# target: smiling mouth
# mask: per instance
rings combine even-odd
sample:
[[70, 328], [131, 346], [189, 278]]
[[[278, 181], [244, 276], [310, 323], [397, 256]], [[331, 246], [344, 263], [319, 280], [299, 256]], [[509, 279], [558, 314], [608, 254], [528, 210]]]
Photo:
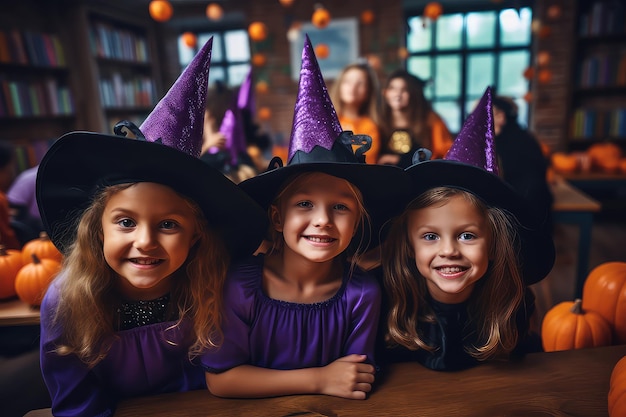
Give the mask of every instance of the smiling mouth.
[[330, 243], [335, 241], [336, 239], [329, 237], [323, 237], [309, 236], [305, 236], [305, 239], [315, 243]]
[[128, 260], [132, 263], [142, 265], [154, 265], [158, 264], [162, 262], [162, 260], [154, 258], [148, 259], [132, 258]]
[[464, 271], [468, 269], [469, 268], [463, 267], [456, 266], [452, 267], [438, 267], [436, 268], [440, 273], [445, 274], [456, 274]]

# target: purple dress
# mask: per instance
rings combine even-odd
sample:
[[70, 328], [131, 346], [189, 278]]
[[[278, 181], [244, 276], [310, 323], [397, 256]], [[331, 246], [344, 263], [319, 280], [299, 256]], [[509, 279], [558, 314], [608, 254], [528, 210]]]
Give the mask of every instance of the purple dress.
[[262, 291], [263, 256], [257, 256], [232, 267], [226, 282], [224, 319], [222, 326], [224, 333], [224, 341], [220, 349], [204, 352], [201, 361], [207, 372], [219, 373], [243, 364], [247, 364], [265, 368], [284, 370], [324, 366], [339, 358], [351, 354], [366, 354], [369, 363], [374, 364], [374, 353], [381, 298], [380, 288], [376, 279], [356, 267], [351, 275], [349, 265], [345, 266], [342, 286], [335, 295], [326, 301], [312, 304], [299, 304], [271, 299]]
[[[189, 322], [180, 327], [165, 330], [176, 323], [171, 321], [148, 325], [118, 332], [108, 355], [91, 370], [74, 355], [60, 356], [52, 351], [59, 338], [61, 328], [52, 326], [52, 314], [58, 301], [59, 291], [56, 279], [47, 292], [41, 307], [41, 328], [40, 357], [43, 376], [51, 396], [53, 415], [58, 416], [111, 416], [118, 401], [127, 398], [169, 392], [179, 392], [207, 388], [203, 369], [191, 363], [187, 355], [189, 343], [184, 341]], [[178, 345], [169, 344], [166, 339], [176, 342]]]

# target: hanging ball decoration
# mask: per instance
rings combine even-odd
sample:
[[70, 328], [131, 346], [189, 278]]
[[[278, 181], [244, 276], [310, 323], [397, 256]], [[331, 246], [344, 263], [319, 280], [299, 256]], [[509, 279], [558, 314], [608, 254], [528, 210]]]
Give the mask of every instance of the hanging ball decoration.
[[330, 13], [324, 7], [320, 6], [314, 12], [311, 19], [312, 24], [319, 29], [323, 29], [327, 27], [330, 22], [331, 18]]
[[162, 22], [168, 21], [172, 17], [173, 13], [173, 8], [170, 2], [166, 0], [152, 0], [149, 5], [149, 14], [155, 21]]
[[264, 106], [258, 109], [258, 118], [265, 121], [270, 119], [272, 114], [270, 108]]
[[266, 94], [269, 90], [269, 86], [266, 80], [261, 80], [257, 82], [255, 86], [255, 91], [260, 94]]
[[190, 48], [194, 48], [197, 44], [197, 38], [195, 34], [191, 32], [186, 32], [182, 34], [182, 40], [184, 44]]
[[375, 19], [375, 15], [373, 11], [369, 9], [367, 9], [362, 12], [360, 17], [361, 23], [365, 25], [369, 25], [373, 23]]
[[424, 9], [423, 16], [432, 20], [436, 20], [440, 17], [443, 12], [443, 8], [441, 4], [438, 2], [431, 2], [427, 4], [426, 5]]
[[279, 0], [280, 4], [286, 7], [291, 6], [293, 4], [294, 0]]
[[536, 34], [540, 31], [542, 24], [540, 20], [538, 19], [533, 19], [531, 23], [531, 31]]
[[549, 64], [551, 57], [550, 53], [546, 51], [540, 51], [537, 55], [537, 64], [540, 66], [544, 66]]
[[406, 47], [400, 47], [398, 50], [397, 55], [398, 53], [398, 58], [404, 60], [405, 58], [406, 60], [409, 55], [409, 53]]
[[288, 40], [291, 42], [295, 42], [298, 40], [300, 31], [299, 26], [300, 25], [292, 25], [288, 30], [286, 35]]
[[209, 20], [216, 21], [220, 20], [223, 16], [223, 8], [218, 4], [214, 3], [210, 3], [206, 8], [206, 15]]
[[254, 53], [251, 60], [253, 65], [257, 67], [261, 67], [267, 64], [267, 58], [265, 54], [261, 53]]
[[318, 59], [327, 59], [330, 53], [330, 49], [328, 45], [321, 43], [315, 46], [315, 53]]
[[248, 33], [252, 41], [256, 42], [260, 42], [266, 39], [268, 34], [267, 26], [263, 23], [258, 21], [250, 24], [248, 28]]
[[533, 96], [532, 92], [528, 91], [523, 97], [524, 100], [529, 103], [533, 101]]
[[532, 79], [534, 76], [535, 72], [534, 67], [530, 66], [525, 69], [523, 73], [523, 77], [528, 80]]
[[552, 72], [548, 69], [543, 69], [538, 72], [537, 76], [538, 82], [544, 84], [549, 83], [552, 79]]
[[538, 34], [539, 38], [544, 39], [548, 38], [551, 34], [551, 28], [548, 26], [542, 25], [538, 32]]
[[546, 12], [548, 17], [551, 19], [557, 19], [561, 16], [562, 10], [560, 6], [558, 5], [553, 5], [549, 6]]
[[378, 55], [374, 54], [370, 54], [368, 55], [367, 56], [367, 61], [370, 67], [377, 71], [379, 71], [382, 67], [382, 63], [381, 59]]

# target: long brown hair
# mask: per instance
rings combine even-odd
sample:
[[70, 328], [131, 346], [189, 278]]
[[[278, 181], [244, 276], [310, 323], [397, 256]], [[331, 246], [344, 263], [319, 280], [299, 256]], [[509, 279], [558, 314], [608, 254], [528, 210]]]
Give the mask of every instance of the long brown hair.
[[465, 346], [466, 351], [479, 361], [508, 355], [515, 347], [520, 336], [516, 324], [516, 312], [523, 302], [524, 286], [518, 259], [516, 221], [512, 215], [496, 207], [489, 207], [472, 193], [458, 189], [443, 186], [427, 191], [411, 202], [403, 213], [393, 222], [383, 250], [383, 264], [384, 283], [390, 302], [385, 339], [389, 346], [403, 346], [411, 350], [422, 349], [433, 351], [436, 347], [430, 346], [423, 340], [419, 330], [421, 322], [435, 322], [436, 318], [428, 303], [428, 291], [426, 282], [417, 269], [409, 237], [408, 223], [411, 213], [427, 207], [443, 205], [455, 196], [461, 196], [486, 217], [490, 231], [490, 265], [485, 275], [477, 282], [468, 302], [469, 320], [477, 330], [479, 344], [475, 346]]
[[368, 91], [367, 98], [361, 105], [358, 112], [360, 116], [366, 116], [372, 119], [375, 124], [379, 124], [381, 99], [380, 96], [380, 89], [378, 77], [372, 67], [366, 62], [357, 62], [344, 67], [334, 82], [329, 90], [329, 95], [337, 113], [340, 117], [343, 113], [343, 104], [340, 95], [340, 86], [344, 76], [350, 69], [356, 69], [361, 71], [366, 74]]
[[[115, 308], [120, 302], [120, 297], [115, 288], [116, 275], [106, 262], [103, 251], [102, 216], [107, 203], [113, 195], [134, 184], [122, 184], [107, 187], [97, 194], [78, 222], [77, 235], [64, 262], [63, 270], [59, 275], [60, 283], [59, 300], [53, 322], [63, 328], [62, 344], [57, 346], [57, 353], [61, 355], [75, 354], [90, 367], [95, 365], [105, 357], [115, 337]], [[218, 346], [221, 342], [220, 312], [222, 305], [222, 290], [228, 266], [229, 256], [221, 237], [210, 228], [203, 213], [197, 204], [187, 197], [180, 195], [193, 210], [198, 240], [189, 252], [186, 262], [176, 274], [180, 276], [174, 280], [171, 294], [172, 306], [178, 310], [178, 322], [172, 327], [178, 327], [184, 319], [191, 321], [195, 335], [188, 351], [191, 358], [205, 349]]]

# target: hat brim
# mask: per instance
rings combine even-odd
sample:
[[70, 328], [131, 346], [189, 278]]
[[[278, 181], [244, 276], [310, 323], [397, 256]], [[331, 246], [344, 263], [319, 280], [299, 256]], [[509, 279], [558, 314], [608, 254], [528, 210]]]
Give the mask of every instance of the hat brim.
[[368, 238], [370, 247], [379, 243], [379, 229], [386, 221], [400, 212], [405, 205], [410, 183], [402, 169], [394, 166], [353, 163], [329, 162], [314, 162], [289, 165], [268, 171], [242, 182], [238, 185], [264, 208], [268, 209], [279, 192], [291, 177], [307, 172], [318, 172], [347, 180], [359, 189], [363, 197], [365, 207], [371, 219], [372, 234]]
[[524, 280], [527, 285], [533, 284], [543, 279], [552, 269], [555, 259], [555, 248], [551, 231], [545, 220], [537, 217], [527, 201], [509, 185], [495, 175], [478, 167], [450, 160], [432, 160], [416, 164], [406, 169], [407, 173], [411, 180], [411, 194], [414, 198], [426, 191], [435, 187], [449, 187], [465, 190], [477, 196], [489, 206], [499, 207], [513, 214], [521, 225], [519, 229], [521, 256], [521, 264]]
[[194, 200], [203, 211], [209, 225], [221, 235], [233, 257], [242, 256], [253, 253], [263, 238], [267, 225], [267, 214], [248, 196], [221, 173], [199, 159], [162, 144], [89, 132], [71, 132], [58, 139], [50, 148], [40, 163], [37, 179], [36, 194], [43, 224], [54, 244], [65, 253], [76, 236], [76, 220], [89, 205], [95, 195], [102, 187], [117, 184], [139, 182], [153, 182], [165, 185]]

